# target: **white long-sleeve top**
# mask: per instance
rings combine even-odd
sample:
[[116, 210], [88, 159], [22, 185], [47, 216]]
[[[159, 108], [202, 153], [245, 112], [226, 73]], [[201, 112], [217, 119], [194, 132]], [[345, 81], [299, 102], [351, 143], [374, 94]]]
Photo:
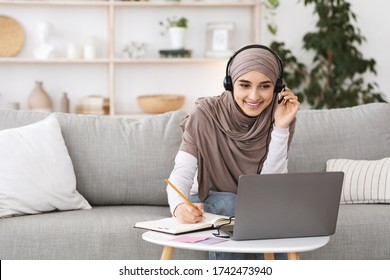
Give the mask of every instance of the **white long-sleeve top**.
[[[170, 175], [169, 180], [187, 197], [198, 193], [198, 184], [197, 180], [198, 162], [196, 157], [189, 153], [183, 151], [179, 151], [175, 159], [175, 165]], [[271, 140], [269, 146], [268, 155], [263, 165], [261, 172], [261, 174], [282, 173], [287, 173], [287, 165], [288, 161], [287, 154], [289, 134], [289, 128], [278, 128], [274, 126], [271, 135]], [[168, 201], [172, 215], [177, 206], [181, 203], [186, 202], [169, 186], [167, 186]]]

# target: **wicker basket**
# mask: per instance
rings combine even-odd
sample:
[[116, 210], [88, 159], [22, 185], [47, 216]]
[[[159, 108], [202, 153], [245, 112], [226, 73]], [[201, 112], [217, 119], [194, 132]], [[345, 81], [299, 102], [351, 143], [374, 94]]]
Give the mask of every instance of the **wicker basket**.
[[0, 57], [10, 57], [15, 56], [19, 53], [22, 48], [24, 44], [25, 36], [24, 31], [19, 23], [15, 19], [6, 16], [0, 15]]
[[181, 95], [170, 95], [144, 95], [137, 98], [138, 103], [141, 108], [145, 113], [154, 114], [158, 114], [176, 110], [180, 109], [183, 105], [185, 100], [185, 96]]

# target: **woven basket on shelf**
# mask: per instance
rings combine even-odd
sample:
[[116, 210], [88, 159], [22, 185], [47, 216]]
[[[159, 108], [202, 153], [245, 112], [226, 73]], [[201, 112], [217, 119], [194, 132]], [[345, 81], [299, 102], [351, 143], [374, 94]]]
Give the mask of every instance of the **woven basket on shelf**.
[[137, 101], [142, 110], [146, 113], [152, 114], [156, 114], [163, 113], [180, 109], [183, 105], [185, 100], [185, 96], [179, 95], [168, 95], [160, 94], [158, 95], [148, 95], [138, 96]]
[[17, 55], [23, 47], [25, 38], [24, 32], [20, 24], [14, 19], [10, 17], [6, 16], [0, 16], [0, 57], [9, 57]]

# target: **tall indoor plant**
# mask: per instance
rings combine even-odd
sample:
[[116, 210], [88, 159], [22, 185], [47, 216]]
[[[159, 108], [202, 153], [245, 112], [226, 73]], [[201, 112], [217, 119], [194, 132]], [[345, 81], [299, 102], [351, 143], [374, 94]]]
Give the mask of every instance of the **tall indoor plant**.
[[330, 108], [355, 106], [363, 103], [378, 102], [384, 102], [382, 95], [378, 90], [376, 83], [367, 81], [365, 75], [369, 73], [376, 74], [375, 67], [376, 63], [374, 59], [366, 59], [358, 49], [365, 39], [358, 28], [354, 24], [356, 21], [356, 15], [352, 12], [350, 3], [345, 0], [305, 0], [304, 5], [314, 5], [314, 10], [318, 18], [316, 26], [316, 31], [309, 32], [303, 37], [304, 44], [304, 48], [314, 52], [313, 67], [310, 72], [309, 82], [303, 93], [308, 103], [314, 108]]

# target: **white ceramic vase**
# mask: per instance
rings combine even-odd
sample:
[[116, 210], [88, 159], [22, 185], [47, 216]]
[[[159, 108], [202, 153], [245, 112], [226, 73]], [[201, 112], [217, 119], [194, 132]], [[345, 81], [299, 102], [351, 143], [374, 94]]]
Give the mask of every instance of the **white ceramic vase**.
[[186, 28], [180, 27], [172, 27], [168, 30], [171, 42], [171, 48], [174, 49], [180, 49], [184, 48], [184, 44], [186, 31]]

